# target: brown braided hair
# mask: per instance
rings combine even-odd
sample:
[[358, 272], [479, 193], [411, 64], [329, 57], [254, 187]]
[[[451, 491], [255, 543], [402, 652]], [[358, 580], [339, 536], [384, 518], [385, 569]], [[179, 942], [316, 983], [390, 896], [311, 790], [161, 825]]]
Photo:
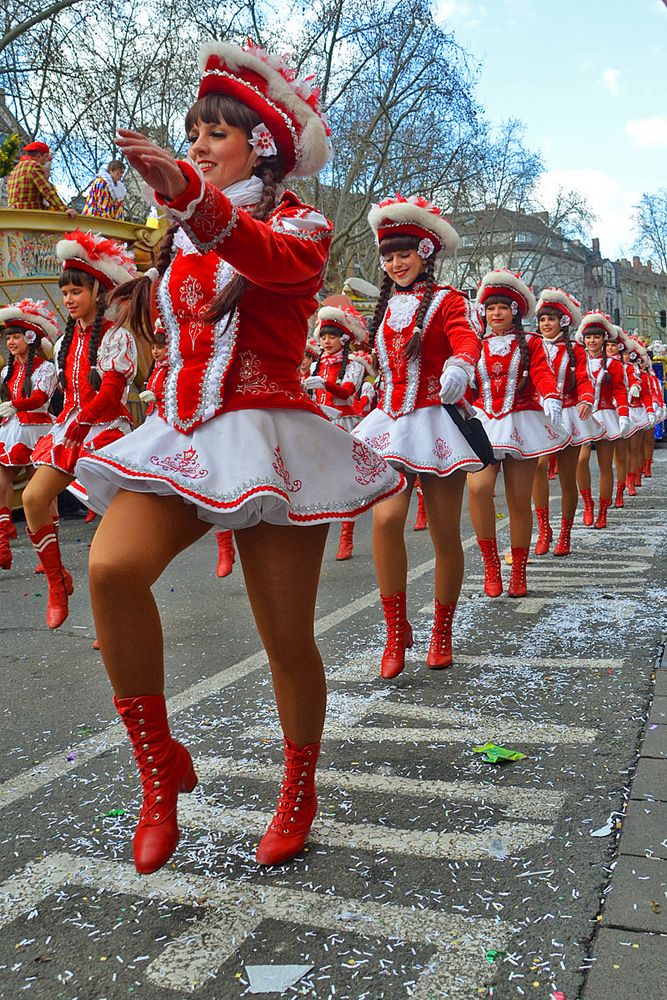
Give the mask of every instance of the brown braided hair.
[[[426, 287], [416, 316], [414, 331], [404, 348], [404, 355], [408, 361], [415, 361], [420, 355], [423, 330], [422, 325], [433, 296], [435, 261], [437, 255], [433, 254], [424, 262], [424, 269], [415, 280], [426, 280]], [[393, 280], [385, 273], [375, 311], [370, 326], [370, 344], [374, 347], [376, 333], [385, 315], [389, 299], [395, 287]], [[406, 250], [417, 250], [420, 242], [419, 238], [406, 235], [383, 238], [378, 247], [380, 255]]]
[[587, 326], [584, 333], [584, 339], [586, 333], [595, 332], [603, 333], [603, 341], [601, 353], [601, 367], [600, 384], [602, 385], [609, 381], [611, 377], [607, 367], [607, 361], [606, 346], [607, 340], [605, 336], [606, 332], [603, 327], [594, 326]]
[[[507, 333], [514, 333], [516, 337], [519, 350], [522, 369], [522, 373], [517, 385], [517, 394], [522, 393], [528, 383], [530, 368], [530, 353], [522, 323], [520, 313], [513, 315], [513, 323]], [[506, 305], [511, 308], [512, 301], [509, 297], [502, 295], [491, 295], [485, 300], [484, 304], [485, 308], [491, 305], [499, 303]]]
[[[97, 390], [101, 381], [99, 376], [94, 370], [97, 360], [97, 355], [106, 305], [106, 297], [105, 292], [100, 286], [96, 312], [89, 348], [89, 360], [91, 370], [88, 377], [89, 384]], [[67, 321], [57, 360], [59, 371], [59, 384], [63, 391], [66, 387], [65, 365], [76, 327], [75, 320], [70, 316]], [[69, 284], [93, 290], [98, 282], [93, 276], [74, 267], [68, 267], [63, 270], [58, 280], [59, 288]]]
[[88, 382], [95, 391], [99, 391], [101, 384], [101, 377], [95, 369], [97, 364], [98, 349], [102, 338], [102, 330], [106, 308], [106, 297], [105, 290], [100, 288], [97, 305], [97, 310], [94, 322], [93, 322], [89, 344], [88, 357], [90, 368], [88, 376]]
[[[118, 326], [128, 326], [138, 335], [150, 343], [154, 343], [153, 326], [151, 319], [151, 298], [153, 281], [144, 274], [122, 284], [112, 290], [109, 296], [109, 305], [116, 307], [116, 322]], [[164, 274], [171, 263], [174, 237], [180, 223], [174, 222], [168, 228], [158, 246], [158, 256], [154, 265], [160, 279]]]
[[[39, 346], [39, 340], [36, 340], [28, 345], [28, 353], [25, 368], [22, 390], [21, 394], [23, 398], [28, 398], [32, 393], [32, 375], [35, 357]], [[9, 352], [7, 367], [7, 373], [1, 387], [0, 397], [4, 400], [9, 400], [11, 396], [8, 386], [13, 374], [16, 359], [14, 355]], [[17, 334], [24, 336], [26, 331], [22, 328], [8, 326], [3, 331], [4, 335]]]
[[379, 296], [369, 328], [369, 341], [372, 349], [374, 349], [377, 331], [385, 315], [389, 299], [394, 288], [394, 283], [390, 276], [385, 273], [382, 282]]

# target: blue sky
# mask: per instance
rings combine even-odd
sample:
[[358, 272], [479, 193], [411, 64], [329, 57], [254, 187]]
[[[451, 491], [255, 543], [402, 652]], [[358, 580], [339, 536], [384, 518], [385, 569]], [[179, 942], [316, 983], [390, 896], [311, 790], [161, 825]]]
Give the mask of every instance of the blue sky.
[[633, 241], [632, 208], [643, 194], [667, 185], [667, 6], [660, 0], [539, 0], [433, 0], [434, 15], [481, 64], [477, 96], [493, 124], [514, 116], [526, 123], [525, 143], [541, 153], [547, 170], [540, 194], [546, 207], [559, 186], [581, 190], [598, 216], [591, 233], [600, 237], [602, 254], [613, 258], [630, 254]]

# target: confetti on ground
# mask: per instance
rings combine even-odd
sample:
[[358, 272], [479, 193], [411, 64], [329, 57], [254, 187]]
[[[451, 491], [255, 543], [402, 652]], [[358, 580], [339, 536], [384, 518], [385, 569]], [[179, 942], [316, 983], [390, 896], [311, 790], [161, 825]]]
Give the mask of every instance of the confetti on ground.
[[249, 981], [249, 992], [253, 994], [266, 993], [281, 993], [293, 986], [312, 970], [312, 965], [257, 965], [244, 967]]

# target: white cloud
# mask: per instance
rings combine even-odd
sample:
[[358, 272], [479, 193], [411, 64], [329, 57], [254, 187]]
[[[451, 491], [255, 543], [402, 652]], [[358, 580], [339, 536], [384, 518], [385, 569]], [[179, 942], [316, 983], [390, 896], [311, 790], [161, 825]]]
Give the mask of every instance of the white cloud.
[[597, 217], [592, 226], [592, 236], [599, 237], [602, 256], [614, 259], [627, 255], [634, 240], [633, 229], [633, 210], [639, 200], [640, 194], [626, 189], [616, 180], [598, 169], [548, 170], [542, 177], [538, 186], [538, 196], [547, 209], [554, 202], [559, 189], [576, 190], [586, 197], [590, 207]]
[[620, 93], [620, 87], [619, 82], [621, 74], [619, 70], [611, 68], [606, 68], [601, 75], [600, 81], [603, 87], [614, 97], [618, 97]]
[[667, 146], [667, 116], [654, 116], [643, 119], [634, 119], [626, 122], [625, 130], [635, 145], [644, 148], [659, 148]]
[[434, 19], [442, 28], [469, 31], [477, 29], [482, 23], [486, 15], [486, 7], [477, 3], [473, 4], [470, 0], [434, 0], [432, 11]]

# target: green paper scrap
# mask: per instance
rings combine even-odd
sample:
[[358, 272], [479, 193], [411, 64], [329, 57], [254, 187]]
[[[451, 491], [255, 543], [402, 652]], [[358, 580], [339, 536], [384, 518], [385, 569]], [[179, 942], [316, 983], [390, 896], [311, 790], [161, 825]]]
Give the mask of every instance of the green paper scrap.
[[104, 813], [103, 816], [106, 817], [113, 817], [122, 816], [126, 814], [126, 810], [121, 808], [116, 808]]
[[485, 955], [486, 962], [493, 963], [497, 959], [502, 957], [506, 954], [504, 951], [496, 949], [488, 949]]
[[482, 746], [474, 747], [472, 752], [484, 754], [481, 761], [491, 763], [497, 763], [510, 760], [519, 760], [524, 759], [526, 755], [518, 751], [505, 748], [490, 742]]

